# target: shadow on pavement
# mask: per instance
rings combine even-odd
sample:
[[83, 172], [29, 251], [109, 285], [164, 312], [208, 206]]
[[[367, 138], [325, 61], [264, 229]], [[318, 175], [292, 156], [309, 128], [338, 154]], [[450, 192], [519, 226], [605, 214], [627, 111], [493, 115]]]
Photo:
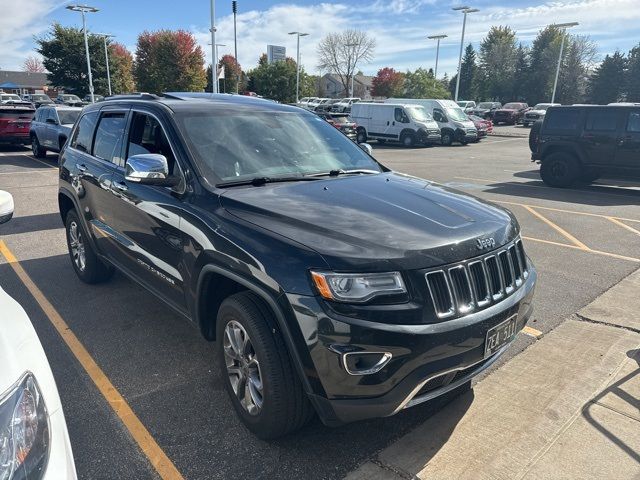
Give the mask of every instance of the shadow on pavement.
[[0, 235], [8, 235], [42, 231], [63, 228], [63, 224], [59, 213], [50, 213], [48, 214], [41, 214], [15, 217], [9, 222], [0, 226]]

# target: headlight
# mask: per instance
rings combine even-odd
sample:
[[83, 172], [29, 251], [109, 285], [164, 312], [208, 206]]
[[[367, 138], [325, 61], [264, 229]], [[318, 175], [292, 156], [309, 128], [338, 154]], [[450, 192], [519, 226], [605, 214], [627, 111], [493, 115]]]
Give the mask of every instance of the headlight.
[[377, 296], [407, 293], [402, 277], [399, 272], [360, 274], [350, 274], [323, 272], [311, 272], [314, 283], [320, 295], [326, 299], [345, 302], [365, 302]]
[[44, 401], [33, 374], [27, 372], [0, 400], [0, 480], [23, 479], [41, 479], [44, 473], [49, 455], [50, 440], [48, 415]]

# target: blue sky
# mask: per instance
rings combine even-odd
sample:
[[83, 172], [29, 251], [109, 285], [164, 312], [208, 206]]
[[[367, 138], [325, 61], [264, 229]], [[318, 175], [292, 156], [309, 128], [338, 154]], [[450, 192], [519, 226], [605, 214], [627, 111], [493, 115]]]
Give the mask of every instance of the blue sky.
[[[432, 67], [435, 59], [435, 41], [425, 39], [427, 35], [440, 34], [450, 35], [441, 43], [439, 75], [455, 73], [463, 15], [450, 9], [461, 1], [437, 0], [330, 0], [320, 3], [307, 0], [272, 1], [268, 0], [238, 0], [239, 11], [238, 25], [239, 60], [245, 69], [254, 66], [267, 44], [285, 45], [289, 56], [295, 56], [295, 38], [286, 34], [290, 31], [299, 30], [311, 33], [301, 41], [302, 63], [308, 72], [317, 73], [316, 44], [327, 33], [353, 28], [367, 31], [377, 42], [375, 57], [371, 63], [359, 66], [365, 73], [374, 74], [381, 67], [390, 66], [402, 71], [419, 67]], [[478, 8], [480, 12], [469, 15], [465, 43], [472, 42], [476, 48], [491, 25], [508, 25], [515, 29], [522, 43], [530, 44], [539, 29], [550, 23], [578, 21], [581, 25], [572, 29], [572, 33], [589, 36], [597, 43], [600, 57], [619, 49], [625, 52], [640, 41], [640, 0], [576, 0], [554, 1], [528, 0], [468, 0], [466, 4]], [[118, 41], [134, 51], [137, 34], [144, 30], [181, 28], [193, 32], [209, 60], [209, 0], [86, 0], [88, 4], [100, 8], [99, 12], [88, 16], [89, 31], [113, 33]], [[33, 36], [42, 34], [53, 21], [66, 25], [80, 25], [80, 15], [64, 8], [69, 2], [57, 0], [28, 0], [29, 9], [20, 2], [0, 0], [0, 69], [19, 69], [27, 55], [33, 55]], [[231, 0], [218, 1], [216, 5], [218, 42], [228, 45], [220, 48], [220, 54], [233, 53], [233, 27], [231, 13]]]

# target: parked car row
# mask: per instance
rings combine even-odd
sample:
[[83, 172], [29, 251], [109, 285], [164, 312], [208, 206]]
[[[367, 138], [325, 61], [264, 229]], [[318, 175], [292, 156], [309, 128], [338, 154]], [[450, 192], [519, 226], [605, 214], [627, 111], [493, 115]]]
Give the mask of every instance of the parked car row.
[[362, 100], [358, 97], [348, 97], [340, 99], [323, 98], [315, 97], [302, 97], [297, 103], [297, 105], [308, 110], [319, 112], [349, 113], [353, 104]]

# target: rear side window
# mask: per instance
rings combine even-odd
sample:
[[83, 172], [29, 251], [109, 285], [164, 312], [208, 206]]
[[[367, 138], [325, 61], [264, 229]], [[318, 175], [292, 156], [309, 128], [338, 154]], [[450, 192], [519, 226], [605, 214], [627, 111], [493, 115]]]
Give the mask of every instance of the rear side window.
[[93, 151], [94, 156], [103, 160], [111, 162], [121, 166], [123, 165], [123, 161], [121, 157], [121, 149], [123, 136], [126, 124], [124, 112], [108, 112], [102, 114], [96, 130]]
[[[72, 140], [70, 144], [71, 147], [83, 152], [89, 153], [91, 150], [93, 134], [98, 114], [98, 112], [91, 112], [86, 114], [81, 118], [77, 128], [76, 129]], [[43, 116], [42, 115], [44, 121], [44, 114]]]
[[545, 131], [572, 131], [577, 130], [580, 117], [580, 111], [576, 109], [576, 110], [555, 109], [548, 111], [545, 118], [544, 127]]
[[614, 110], [591, 109], [588, 110], [585, 125], [585, 130], [590, 131], [616, 131], [618, 112]]
[[628, 132], [633, 132], [640, 133], [640, 111], [636, 112], [633, 112], [629, 113], [626, 130]]

